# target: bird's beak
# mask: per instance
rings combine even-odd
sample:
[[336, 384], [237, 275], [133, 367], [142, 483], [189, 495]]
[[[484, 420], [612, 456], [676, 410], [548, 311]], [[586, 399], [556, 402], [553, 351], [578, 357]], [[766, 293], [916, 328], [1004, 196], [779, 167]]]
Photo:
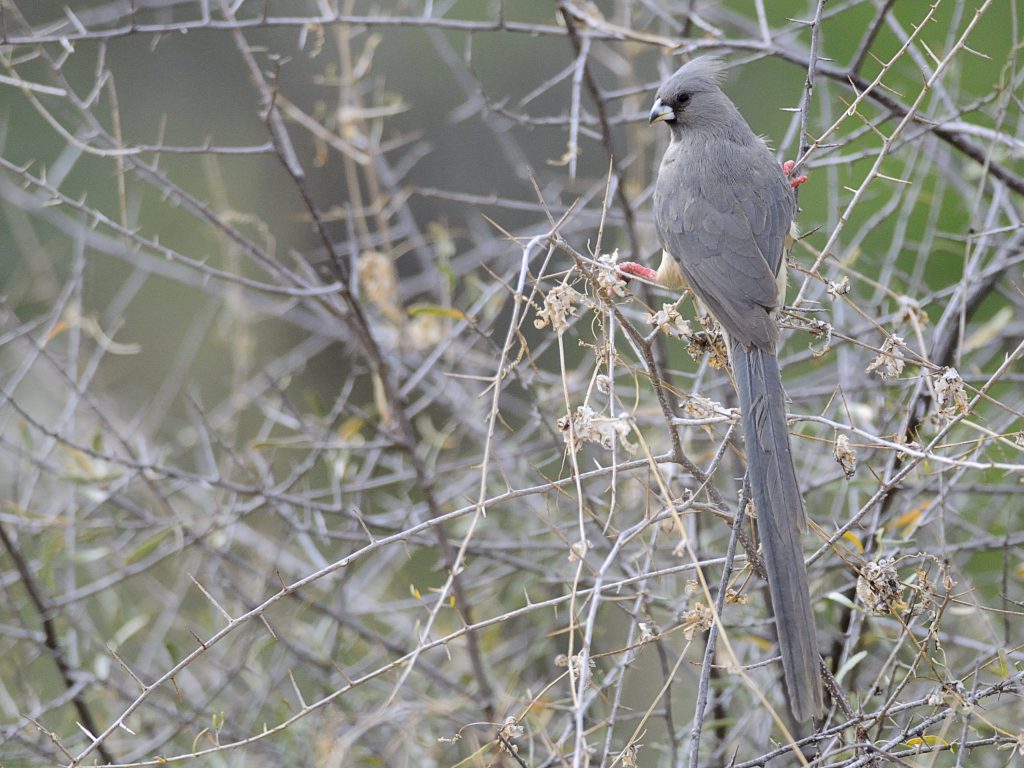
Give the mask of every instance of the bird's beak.
[[671, 121], [675, 119], [674, 109], [666, 105], [658, 97], [655, 101], [650, 112], [649, 119], [649, 124], [653, 124], [662, 121]]

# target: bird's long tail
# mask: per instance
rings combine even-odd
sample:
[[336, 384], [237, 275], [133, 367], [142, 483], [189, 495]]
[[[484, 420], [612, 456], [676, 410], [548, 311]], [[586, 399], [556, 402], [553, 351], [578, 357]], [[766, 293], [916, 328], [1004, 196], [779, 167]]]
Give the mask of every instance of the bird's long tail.
[[748, 350], [734, 342], [732, 346], [732, 361], [739, 394], [749, 474], [777, 630], [786, 686], [793, 715], [800, 721], [819, 715], [824, 707], [813, 616], [801, 539], [806, 524], [804, 509], [791, 454], [785, 411], [785, 400], [776, 356], [753, 347]]

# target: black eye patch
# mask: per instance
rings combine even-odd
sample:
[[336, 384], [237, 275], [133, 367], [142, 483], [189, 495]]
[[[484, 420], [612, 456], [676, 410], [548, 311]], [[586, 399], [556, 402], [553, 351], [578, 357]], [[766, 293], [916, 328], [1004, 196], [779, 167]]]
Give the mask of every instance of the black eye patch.
[[686, 92], [680, 92], [675, 98], [676, 106], [680, 107], [684, 106], [690, 99], [690, 94]]

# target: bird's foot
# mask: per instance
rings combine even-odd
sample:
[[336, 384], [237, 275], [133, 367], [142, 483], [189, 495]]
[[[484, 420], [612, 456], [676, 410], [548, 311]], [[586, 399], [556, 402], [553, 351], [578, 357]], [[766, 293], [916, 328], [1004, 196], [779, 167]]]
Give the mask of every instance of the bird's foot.
[[809, 180], [807, 175], [794, 176], [792, 174], [797, 161], [790, 160], [781, 164], [782, 169], [787, 178], [789, 179], [791, 187], [795, 189]]
[[657, 271], [635, 262], [627, 261], [617, 265], [619, 273], [626, 277], [627, 281], [630, 276], [638, 277], [653, 282], [657, 282]]

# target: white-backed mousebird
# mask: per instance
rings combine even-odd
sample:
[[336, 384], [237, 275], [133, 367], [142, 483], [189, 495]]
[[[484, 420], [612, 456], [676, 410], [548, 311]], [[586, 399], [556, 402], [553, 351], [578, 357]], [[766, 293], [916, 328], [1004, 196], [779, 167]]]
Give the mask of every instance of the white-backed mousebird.
[[801, 540], [807, 522], [791, 454], [784, 395], [776, 353], [778, 332], [774, 314], [784, 302], [786, 244], [797, 209], [792, 187], [806, 179], [789, 180], [765, 144], [753, 131], [719, 86], [720, 61], [704, 56], [685, 64], [659, 87], [649, 123], [665, 122], [672, 135], [658, 172], [653, 198], [656, 227], [664, 250], [658, 273], [630, 262], [619, 266], [622, 272], [650, 277], [666, 288], [689, 287], [708, 309], [726, 334], [740, 405], [748, 471], [780, 649], [789, 704], [794, 717], [801, 722], [822, 712], [823, 698], [814, 623]]

